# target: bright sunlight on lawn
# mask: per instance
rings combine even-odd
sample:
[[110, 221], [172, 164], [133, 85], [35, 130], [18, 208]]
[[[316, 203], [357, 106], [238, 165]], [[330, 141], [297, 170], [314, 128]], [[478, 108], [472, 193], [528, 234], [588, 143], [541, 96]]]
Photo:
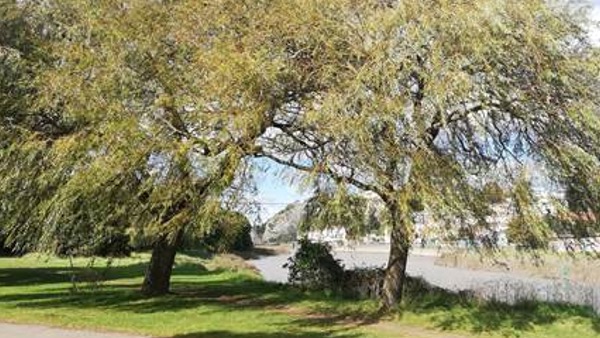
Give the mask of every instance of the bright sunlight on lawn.
[[[381, 337], [492, 337], [509, 336], [532, 337], [597, 337], [600, 331], [600, 323], [585, 309], [534, 304], [515, 308], [500, 305], [480, 304], [438, 290], [424, 289], [414, 281], [406, 292], [410, 293], [401, 316], [377, 318], [377, 305], [372, 302], [344, 300], [322, 293], [304, 293], [285, 286], [264, 282], [239, 257], [231, 255], [217, 256], [211, 259], [181, 254], [174, 271], [173, 294], [165, 297], [147, 299], [141, 296], [139, 289], [148, 255], [138, 254], [130, 258], [115, 260], [110, 268], [106, 268], [106, 260], [96, 260], [94, 269], [86, 268], [89, 259], [76, 259], [72, 270], [68, 260], [30, 256], [22, 258], [0, 258], [0, 320], [23, 323], [37, 323], [65, 327], [120, 331], [166, 337]], [[73, 292], [72, 276], [77, 278], [77, 291]]]

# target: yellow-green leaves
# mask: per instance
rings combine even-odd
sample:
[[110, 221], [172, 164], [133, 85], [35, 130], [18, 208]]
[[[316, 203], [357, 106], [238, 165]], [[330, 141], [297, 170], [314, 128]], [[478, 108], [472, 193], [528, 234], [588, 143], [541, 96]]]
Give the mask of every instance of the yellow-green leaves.
[[[25, 224], [16, 211], [32, 210], [30, 221], [45, 227], [45, 215], [52, 212], [77, 229], [93, 222], [99, 226], [146, 227], [157, 233], [200, 223], [204, 203], [215, 200], [235, 181], [248, 156], [261, 155], [377, 193], [408, 215], [413, 199], [445, 216], [483, 219], [485, 209], [474, 190], [473, 178], [512, 160], [534, 158], [558, 168], [555, 173], [574, 163], [565, 156], [571, 146], [597, 158], [600, 143], [598, 109], [598, 54], [586, 42], [586, 34], [571, 15], [542, 1], [448, 0], [398, 1], [392, 6], [383, 6], [380, 1], [329, 0], [105, 1], [66, 0], [27, 4], [27, 11], [2, 12], [4, 22], [14, 22], [16, 12], [30, 37], [11, 31], [12, 48], [25, 56], [27, 68], [14, 68], [27, 79], [20, 101], [3, 94], [0, 106], [10, 108], [11, 123], [0, 126], [0, 136], [6, 135], [16, 144], [1, 143], [1, 158], [17, 159], [2, 184], [19, 196], [20, 206], [6, 202], [14, 230]], [[29, 204], [31, 194], [18, 194], [18, 179], [39, 178], [40, 197]], [[17, 162], [28, 166], [37, 155], [43, 165], [20, 173]], [[5, 75], [0, 81], [2, 88], [14, 88]], [[113, 206], [120, 218], [112, 217]]]

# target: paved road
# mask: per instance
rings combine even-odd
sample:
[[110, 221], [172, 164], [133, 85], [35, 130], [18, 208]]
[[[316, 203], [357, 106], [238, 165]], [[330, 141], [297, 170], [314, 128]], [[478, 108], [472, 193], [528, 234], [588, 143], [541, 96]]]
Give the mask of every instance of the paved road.
[[[429, 255], [427, 256], [414, 254], [410, 256], [407, 267], [407, 271], [409, 275], [415, 277], [419, 276], [422, 277], [432, 284], [447, 289], [457, 291], [471, 289], [475, 286], [490, 281], [497, 281], [503, 279], [514, 279], [530, 281], [539, 281], [539, 279], [529, 278], [514, 275], [509, 273], [465, 270], [465, 269], [446, 267], [435, 265], [435, 261], [436, 257]], [[336, 258], [341, 260], [344, 265], [348, 268], [357, 267], [385, 267], [388, 257], [387, 252], [360, 251], [338, 251], [333, 254]], [[256, 266], [266, 280], [271, 281], [285, 283], [287, 280], [287, 269], [282, 267], [291, 254], [283, 254], [281, 255], [263, 257], [249, 262]]]
[[[521, 300], [528, 299], [592, 306], [600, 313], [600, 287], [596, 286], [578, 284], [567, 280], [554, 280], [528, 277], [509, 272], [494, 272], [446, 267], [435, 265], [435, 255], [424, 255], [421, 251], [409, 257], [407, 272], [410, 276], [423, 278], [431, 284], [448, 290], [455, 291], [469, 290], [475, 292], [480, 298], [491, 299], [512, 304]], [[338, 251], [333, 254], [348, 268], [353, 267], [385, 266], [388, 255], [387, 251], [369, 248], [369, 250], [345, 251]], [[289, 254], [264, 257], [257, 260], [249, 261], [259, 269], [266, 280], [285, 283], [287, 279], [287, 270], [281, 266], [287, 261]]]
[[144, 337], [112, 333], [102, 333], [76, 330], [72, 330], [53, 328], [35, 325], [23, 325], [0, 323], [0, 338], [142, 338]]

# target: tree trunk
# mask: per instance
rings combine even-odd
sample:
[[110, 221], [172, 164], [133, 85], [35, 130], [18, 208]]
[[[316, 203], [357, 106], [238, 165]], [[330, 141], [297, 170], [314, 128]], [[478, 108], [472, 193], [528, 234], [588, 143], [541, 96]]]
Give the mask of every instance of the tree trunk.
[[397, 207], [391, 207], [390, 209], [392, 216], [392, 225], [389, 260], [384, 279], [383, 292], [383, 298], [384, 306], [387, 310], [391, 309], [399, 304], [402, 298], [403, 288], [405, 280], [405, 275], [408, 256], [410, 245], [410, 240], [408, 237], [405, 221], [396, 211]]
[[157, 241], [154, 245], [150, 262], [146, 272], [142, 287], [142, 293], [148, 296], [158, 296], [167, 294], [170, 289], [170, 280], [175, 259], [176, 253], [181, 241], [182, 234], [178, 234], [174, 243], [163, 236]]

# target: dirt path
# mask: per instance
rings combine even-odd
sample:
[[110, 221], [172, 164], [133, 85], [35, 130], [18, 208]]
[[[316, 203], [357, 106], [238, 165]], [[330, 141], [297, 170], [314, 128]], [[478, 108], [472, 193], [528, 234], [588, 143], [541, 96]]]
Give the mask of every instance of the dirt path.
[[104, 333], [88, 331], [64, 329], [54, 328], [36, 325], [26, 325], [16, 324], [0, 323], [0, 338], [21, 338], [19, 337], [28, 338], [143, 338], [145, 337], [113, 333]]

